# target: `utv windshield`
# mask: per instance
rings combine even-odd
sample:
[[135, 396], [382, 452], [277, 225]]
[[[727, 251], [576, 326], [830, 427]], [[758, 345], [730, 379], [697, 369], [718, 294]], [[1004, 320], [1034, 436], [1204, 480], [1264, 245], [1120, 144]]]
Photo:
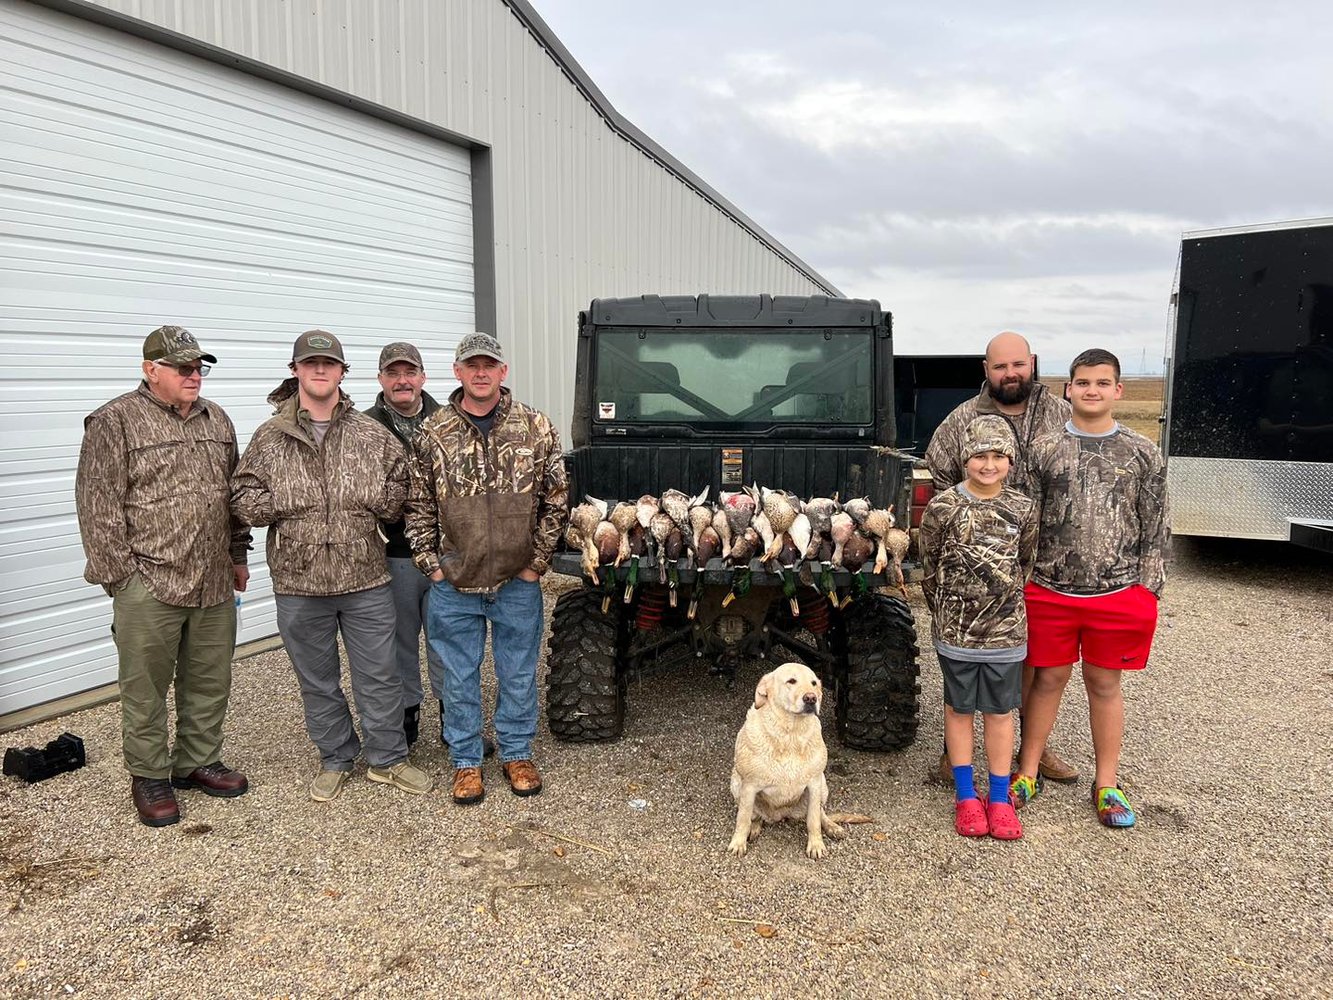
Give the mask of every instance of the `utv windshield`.
[[744, 424], [807, 423], [863, 425], [873, 422], [873, 338], [871, 330], [844, 332], [817, 330], [730, 329], [726, 330], [604, 330], [598, 335], [593, 415], [598, 421], [635, 423]]

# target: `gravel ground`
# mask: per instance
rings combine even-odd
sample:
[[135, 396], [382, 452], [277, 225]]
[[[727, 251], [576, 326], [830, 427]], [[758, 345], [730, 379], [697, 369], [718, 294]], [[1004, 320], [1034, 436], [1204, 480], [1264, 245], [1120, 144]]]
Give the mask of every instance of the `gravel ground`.
[[[183, 822], [155, 831], [136, 823], [118, 750], [118, 710], [108, 705], [6, 735], [4, 745], [43, 744], [67, 728], [88, 741], [89, 767], [33, 787], [0, 781], [0, 996], [395, 996], [403, 991], [486, 996], [839, 996], [1330, 996], [1333, 864], [1330, 831], [1333, 574], [1325, 558], [1280, 546], [1181, 542], [1150, 669], [1127, 684], [1129, 722], [1122, 775], [1141, 817], [1135, 831], [1107, 831], [1095, 824], [1086, 786], [1054, 787], [1025, 813], [1026, 839], [1014, 845], [955, 837], [949, 790], [927, 778], [940, 748], [940, 681], [933, 655], [922, 654], [922, 735], [907, 753], [882, 756], [843, 750], [830, 735], [831, 808], [873, 815], [819, 863], [804, 858], [799, 827], [768, 828], [743, 861], [724, 853], [735, 813], [727, 788], [732, 744], [762, 664], [749, 664], [730, 693], [696, 667], [632, 684], [626, 738], [603, 746], [561, 746], [542, 733], [536, 749], [548, 786], [535, 800], [511, 797], [496, 766], [487, 766], [488, 798], [478, 808], [454, 808], [443, 787], [418, 799], [366, 781], [362, 770], [333, 804], [313, 804], [305, 790], [317, 761], [302, 729], [295, 681], [282, 651], [238, 663], [225, 758], [251, 775], [251, 794], [231, 802], [183, 792]], [[1083, 698], [1072, 684], [1057, 734], [1059, 747], [1086, 770], [1092, 762]], [[427, 737], [415, 757], [444, 780], [448, 761]]]

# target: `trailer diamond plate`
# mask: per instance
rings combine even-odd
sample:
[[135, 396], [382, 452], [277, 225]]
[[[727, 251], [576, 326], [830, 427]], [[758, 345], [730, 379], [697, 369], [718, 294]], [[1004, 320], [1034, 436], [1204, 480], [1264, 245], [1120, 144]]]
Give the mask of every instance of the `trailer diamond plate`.
[[1288, 541], [1292, 519], [1333, 520], [1333, 463], [1307, 463], [1171, 456], [1168, 462], [1168, 488], [1172, 530], [1174, 534], [1279, 540]]

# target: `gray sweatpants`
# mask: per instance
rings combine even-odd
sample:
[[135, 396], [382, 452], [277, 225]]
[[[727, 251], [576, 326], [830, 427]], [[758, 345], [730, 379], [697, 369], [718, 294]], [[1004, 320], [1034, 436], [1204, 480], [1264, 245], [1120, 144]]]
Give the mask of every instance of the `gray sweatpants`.
[[[395, 657], [403, 685], [403, 702], [405, 707], [420, 705], [424, 699], [421, 680], [420, 643], [432, 581], [418, 570], [410, 558], [388, 558], [387, 562], [392, 578], [390, 582], [396, 611]], [[427, 664], [432, 692], [435, 699], [442, 700], [444, 687], [444, 666], [433, 646], [427, 643]]]
[[313, 597], [275, 594], [278, 628], [298, 678], [308, 734], [320, 752], [323, 770], [350, 771], [361, 748], [340, 682], [341, 668], [336, 639], [340, 631], [346, 651], [353, 693], [364, 738], [367, 762], [374, 767], [387, 767], [406, 759], [408, 752], [404, 733], [402, 685], [393, 656], [394, 606], [388, 583], [371, 589], [343, 595]]

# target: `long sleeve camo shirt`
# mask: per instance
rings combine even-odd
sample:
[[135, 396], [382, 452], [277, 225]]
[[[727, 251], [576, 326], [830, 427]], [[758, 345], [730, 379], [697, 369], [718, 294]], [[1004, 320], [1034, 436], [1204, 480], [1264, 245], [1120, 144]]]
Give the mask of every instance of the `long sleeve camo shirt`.
[[975, 497], [960, 484], [934, 496], [921, 520], [918, 548], [923, 575], [922, 589], [932, 616], [932, 632], [938, 650], [955, 656], [961, 651], [1026, 649], [1027, 627], [1023, 589], [1032, 570], [1036, 553], [1038, 525], [1036, 506], [1031, 499], [1006, 485], [997, 497], [986, 499]]
[[527, 567], [545, 574], [568, 517], [568, 485], [558, 432], [546, 415], [513, 399], [508, 389], [503, 389], [489, 434], [483, 434], [461, 409], [462, 388], [425, 422], [413, 442], [410, 491], [406, 511], [407, 533], [416, 566], [427, 576], [441, 569], [445, 579], [462, 592], [493, 591]]
[[1041, 383], [1035, 384], [1023, 415], [1014, 416], [1000, 412], [990, 392], [988, 383], [984, 382], [978, 395], [955, 408], [936, 429], [927, 448], [925, 461], [931, 472], [937, 492], [942, 493], [965, 479], [964, 463], [961, 454], [963, 438], [969, 424], [979, 415], [992, 414], [1003, 417], [1010, 423], [1017, 445], [1017, 453], [1005, 485], [1031, 496], [1029, 464], [1029, 452], [1032, 444], [1037, 438], [1062, 429], [1072, 412], [1069, 403], [1053, 394]]
[[1069, 425], [1063, 430], [1035, 441], [1030, 462], [1034, 477], [1034, 496], [1040, 508], [1041, 524], [1034, 581], [1047, 588], [1071, 595], [1094, 595], [1141, 584], [1160, 597], [1164, 586], [1170, 546], [1165, 462], [1158, 448], [1148, 439], [1122, 425], [1104, 436], [1082, 434]]
[[142, 383], [137, 389], [114, 399], [87, 416], [75, 484], [76, 507], [86, 558], [85, 579], [113, 594], [138, 572], [149, 592], [161, 602], [180, 607], [211, 607], [231, 599], [234, 585], [233, 565], [246, 565], [251, 530], [228, 513], [229, 478], [238, 461], [234, 425], [220, 406], [200, 397], [184, 418]]
[[331, 596], [361, 591], [387, 583], [390, 579], [379, 521], [395, 521], [402, 511], [407, 489], [406, 455], [402, 444], [391, 432], [353, 407], [351, 399], [343, 392], [321, 444], [317, 444], [307, 411], [300, 408], [295, 378], [286, 380], [268, 399], [276, 407], [276, 414], [258, 428], [242, 456], [232, 480], [232, 507], [239, 518], [252, 526], [268, 526], [266, 554], [275, 594], [308, 596]]

